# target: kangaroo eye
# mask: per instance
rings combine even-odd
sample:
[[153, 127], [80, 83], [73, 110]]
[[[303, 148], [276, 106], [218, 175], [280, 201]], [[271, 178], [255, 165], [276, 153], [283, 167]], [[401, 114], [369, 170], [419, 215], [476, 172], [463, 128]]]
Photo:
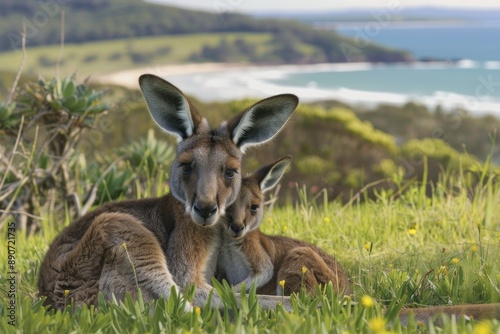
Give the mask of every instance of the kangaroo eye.
[[254, 204], [253, 203], [250, 207], [250, 211], [253, 213], [254, 213], [258, 210], [259, 206], [260, 205]]
[[235, 178], [234, 177], [236, 173], [236, 170], [232, 169], [227, 169], [225, 172], [224, 176], [229, 179]]
[[193, 164], [191, 163], [183, 163], [182, 165], [181, 163], [181, 168], [183, 173], [186, 174], [188, 174], [192, 172], [193, 168]]

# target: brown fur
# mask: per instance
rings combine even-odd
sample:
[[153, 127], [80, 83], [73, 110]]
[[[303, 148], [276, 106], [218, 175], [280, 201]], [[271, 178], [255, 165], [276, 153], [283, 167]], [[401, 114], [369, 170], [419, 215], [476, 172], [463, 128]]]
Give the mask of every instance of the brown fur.
[[[160, 198], [112, 203], [102, 207], [71, 224], [53, 241], [42, 263], [38, 284], [40, 294], [47, 297], [46, 304], [60, 309], [73, 298], [77, 303], [96, 304], [98, 292], [102, 292], [106, 298], [111, 298], [113, 293], [117, 299], [122, 299], [128, 290], [134, 297], [139, 286], [145, 301], [169, 296], [172, 281], [183, 290], [190, 283], [207, 288], [204, 269], [208, 264], [211, 248], [216, 249], [220, 241], [215, 227], [204, 227], [192, 223], [182, 204], [171, 196], [171, 194]], [[182, 262], [170, 261], [168, 268], [165, 254], [170, 254]], [[138, 287], [134, 277], [134, 267], [136, 271]], [[147, 225], [143, 222], [154, 222], [157, 224]], [[186, 239], [190, 242], [178, 242]], [[190, 264], [196, 264], [194, 269]], [[67, 289], [69, 294], [64, 294]]]
[[[309, 293], [314, 294], [317, 286], [326, 284], [330, 281], [337, 292], [351, 293], [350, 283], [343, 269], [334, 258], [317, 247], [302, 241], [282, 236], [272, 236], [266, 235], [260, 231], [256, 230], [249, 233], [241, 243], [241, 247], [242, 251], [249, 255], [248, 259], [253, 270], [257, 271], [259, 258], [266, 256], [270, 258], [274, 269], [272, 279], [256, 290], [258, 294], [275, 295], [289, 295], [293, 293], [297, 293], [303, 288]], [[282, 290], [279, 281], [285, 281], [284, 289]], [[303, 274], [303, 266], [307, 270]]]
[[[96, 304], [98, 292], [102, 292], [105, 297], [122, 299], [127, 291], [134, 296], [139, 287], [145, 300], [168, 297], [172, 288], [182, 292], [189, 285], [196, 285], [195, 305], [204, 305], [212, 288], [209, 281], [215, 270], [220, 239], [220, 234], [217, 223], [229, 205], [236, 199], [241, 185], [240, 163], [244, 148], [254, 146], [269, 140], [282, 128], [297, 105], [298, 99], [292, 95], [280, 95], [260, 101], [227, 123], [222, 123], [217, 129], [211, 129], [207, 121], [196, 112], [187, 99], [177, 88], [160, 78], [152, 75], [145, 75], [140, 77], [140, 85], [151, 114], [158, 125], [178, 139], [177, 156], [171, 167], [170, 176], [171, 194], [158, 198], [126, 201], [107, 204], [82, 217], [68, 226], [54, 239], [41, 265], [38, 284], [40, 295], [46, 296], [45, 304], [62, 309], [72, 298], [76, 303]], [[219, 296], [213, 294], [212, 307], [222, 307]], [[276, 304], [276, 300], [264, 299], [265, 306], [273, 308]]]
[[[229, 209], [225, 221], [225, 230], [219, 263], [221, 270], [220, 277], [224, 277], [232, 284], [237, 286], [243, 282], [249, 289], [251, 283], [257, 283], [257, 294], [276, 295], [289, 295], [298, 291], [302, 288], [313, 294], [317, 286], [331, 282], [336, 290], [349, 294], [351, 290], [349, 281], [344, 271], [334, 258], [317, 247], [302, 241], [282, 236], [271, 236], [263, 234], [258, 228], [261, 222], [263, 214], [264, 191], [269, 189], [278, 182], [290, 160], [280, 159], [273, 164], [266, 166], [242, 180], [242, 186], [238, 198]], [[272, 184], [263, 185], [269, 177], [273, 180]], [[279, 282], [285, 280], [284, 290], [282, 290]], [[241, 234], [234, 233], [242, 228]], [[258, 209], [252, 211], [252, 205]]]

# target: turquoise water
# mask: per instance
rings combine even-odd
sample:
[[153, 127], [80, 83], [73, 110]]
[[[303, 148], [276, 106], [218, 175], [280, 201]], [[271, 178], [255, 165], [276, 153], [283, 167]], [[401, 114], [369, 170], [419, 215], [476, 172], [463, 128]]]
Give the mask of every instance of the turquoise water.
[[[303, 71], [289, 72], [285, 75], [269, 81], [281, 86], [306, 87], [325, 90], [339, 91], [343, 89], [357, 92], [361, 100], [368, 94], [395, 94], [395, 100], [400, 101], [402, 96], [409, 100], [423, 101], [429, 104], [443, 104], [471, 106], [473, 110], [500, 113], [500, 22], [487, 22], [465, 25], [435, 26], [389, 26], [372, 35], [371, 40], [388, 46], [410, 50], [416, 58], [430, 57], [448, 60], [463, 59], [447, 63], [422, 63], [410, 65], [374, 65], [351, 70], [347, 69], [326, 71]], [[364, 23], [336, 30], [340, 33], [357, 37], [364, 28]]]
[[453, 25], [411, 26], [401, 27], [388, 25], [388, 26], [368, 35], [364, 24], [354, 25], [347, 28], [343, 28], [337, 29], [338, 32], [345, 35], [354, 36], [362, 34], [374, 42], [411, 51], [417, 59], [424, 57], [434, 57], [446, 59], [466, 59], [482, 61], [500, 60], [500, 22], [489, 21], [484, 23], [476, 22]]
[[[344, 88], [369, 92], [399, 93], [415, 97], [434, 94], [438, 92], [448, 92], [468, 96], [475, 96], [477, 92], [483, 97], [488, 94], [493, 98], [500, 98], [500, 62], [491, 66], [498, 66], [498, 69], [487, 68], [486, 63], [469, 63], [464, 65], [431, 65], [421, 64], [421, 66], [400, 65], [388, 66], [379, 66], [358, 70], [350, 70], [322, 72], [308, 72], [290, 73], [282, 78], [271, 81], [279, 85], [305, 86], [318, 88], [333, 89]], [[487, 87], [488, 80], [492, 82], [493, 87]], [[477, 88], [483, 86], [485, 88]]]
[[[347, 63], [343, 64], [304, 65], [259, 67], [254, 67], [171, 78], [182, 87], [188, 87], [188, 92], [206, 100], [237, 99], [247, 97], [258, 98], [285, 92], [297, 94], [302, 101], [335, 99], [352, 104], [373, 104], [386, 103], [403, 104], [411, 100], [432, 107], [439, 105], [447, 109], [464, 108], [472, 112], [500, 114], [500, 22], [488, 22], [472, 26], [435, 26], [391, 27], [382, 29], [378, 35], [373, 37], [373, 41], [397, 48], [404, 48], [413, 52], [416, 58], [429, 57], [448, 59], [464, 59], [460, 61], [388, 65]], [[338, 30], [342, 33], [355, 35], [356, 31], [353, 27]]]

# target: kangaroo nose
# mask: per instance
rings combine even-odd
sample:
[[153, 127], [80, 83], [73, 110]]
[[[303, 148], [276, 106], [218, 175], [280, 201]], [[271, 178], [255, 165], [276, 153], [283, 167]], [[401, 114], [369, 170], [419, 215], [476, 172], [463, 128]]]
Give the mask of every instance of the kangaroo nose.
[[194, 204], [194, 211], [201, 217], [205, 219], [210, 217], [216, 213], [218, 208], [216, 203], [210, 203], [206, 204], [198, 203], [198, 202]]
[[230, 227], [233, 232], [237, 235], [240, 235], [243, 230], [244, 230], [245, 226], [243, 225], [241, 225], [231, 224]]

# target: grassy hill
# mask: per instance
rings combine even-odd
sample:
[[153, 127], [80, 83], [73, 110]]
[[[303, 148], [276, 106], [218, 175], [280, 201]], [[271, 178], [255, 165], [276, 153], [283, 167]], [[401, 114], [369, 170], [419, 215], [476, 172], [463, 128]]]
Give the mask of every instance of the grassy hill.
[[[65, 10], [65, 43], [85, 43], [93, 41], [124, 39], [148, 36], [167, 36], [206, 33], [263, 33], [272, 35], [272, 40], [267, 44], [268, 52], [262, 53], [254, 50], [259, 46], [238, 42], [230, 43], [222, 41], [214, 47], [202, 41], [197, 42], [205, 48], [196, 54], [190, 54], [185, 60], [235, 61], [245, 59], [253, 62], [284, 63], [336, 62], [357, 61], [390, 62], [411, 60], [411, 55], [407, 52], [385, 48], [374, 44], [364, 45], [352, 54], [352, 48], [357, 46], [353, 39], [341, 36], [333, 32], [315, 30], [310, 26], [296, 22], [268, 19], [255, 19], [248, 16], [236, 14], [221, 14], [189, 10], [155, 4], [145, 3], [138, 0], [114, 0], [68, 1], [62, 6], [24, 0], [4, 0], [0, 5], [0, 51], [18, 50], [20, 46], [20, 32], [24, 23], [27, 30], [27, 46], [48, 45], [58, 44], [60, 40], [60, 13]], [[346, 48], [350, 52], [346, 58]]]
[[[199, 54], [205, 46], [217, 46], [221, 40], [232, 42], [238, 40], [243, 40], [248, 44], [256, 45], [256, 52], [264, 53], [269, 51], [269, 43], [273, 37], [270, 33], [203, 33], [183, 35], [143, 37], [90, 42], [81, 44], [69, 43], [65, 45], [60, 69], [62, 74], [68, 75], [76, 72], [79, 77], [89, 76], [97, 76], [102, 74], [131, 68], [153, 66], [157, 64], [176, 64], [183, 63], [189, 60], [192, 54]], [[58, 57], [61, 51], [59, 45], [50, 45], [29, 48], [23, 73], [29, 75], [53, 75]], [[0, 72], [8, 72], [17, 70], [21, 59], [21, 52], [12, 51], [0, 53]]]

